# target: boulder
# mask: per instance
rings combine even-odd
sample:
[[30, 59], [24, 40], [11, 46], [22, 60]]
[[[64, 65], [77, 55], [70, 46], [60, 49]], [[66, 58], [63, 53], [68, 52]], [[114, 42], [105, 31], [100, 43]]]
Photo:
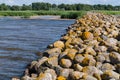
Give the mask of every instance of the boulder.
[[49, 67], [53, 67], [58, 66], [58, 57], [55, 56], [53, 57], [48, 58], [48, 59], [46, 63]]
[[55, 41], [57, 42], [53, 42], [55, 43], [53, 44], [55, 48], [60, 48], [60, 49], [64, 48], [64, 42], [60, 41]]
[[94, 37], [92, 33], [90, 32], [86, 32], [88, 31], [82, 33], [84, 34], [82, 35], [83, 39], [87, 39], [92, 40]]
[[77, 50], [75, 49], [69, 49], [67, 55], [67, 57], [71, 59], [72, 60], [73, 60], [77, 52]]
[[83, 67], [82, 71], [87, 74], [89, 75], [93, 75], [94, 73], [101, 74], [101, 71], [99, 70], [94, 66], [85, 66], [87, 67]]
[[60, 71], [60, 76], [62, 76], [66, 78], [67, 79], [72, 71], [74, 70], [70, 69], [65, 69], [67, 68], [63, 69]]
[[109, 55], [111, 63], [114, 64], [120, 63], [120, 53], [115, 52], [111, 52]]
[[[52, 75], [49, 73], [40, 73], [39, 77], [35, 80], [52, 80]], [[28, 78], [27, 80], [29, 80]]]
[[82, 72], [76, 71], [72, 71], [74, 72], [71, 72], [70, 76], [72, 80], [78, 80], [83, 77], [84, 73]]
[[120, 74], [117, 73], [111, 70], [106, 70], [102, 75], [102, 80], [107, 80], [112, 79], [119, 80], [120, 78]]
[[83, 67], [82, 66], [78, 64], [74, 64], [74, 69], [77, 71], [82, 71]]
[[48, 69], [44, 72], [46, 73], [50, 73], [52, 77], [52, 80], [56, 80], [57, 78], [56, 72], [52, 69]]
[[107, 70], [115, 70], [115, 67], [112, 65], [108, 63], [104, 63], [101, 68], [101, 69], [103, 72]]
[[43, 56], [45, 56], [49, 57], [49, 55], [57, 53], [61, 53], [61, 49], [59, 48], [54, 48], [46, 50], [43, 54]]
[[71, 60], [67, 59], [61, 59], [60, 64], [62, 67], [67, 68], [71, 67], [72, 65], [72, 64]]
[[76, 55], [74, 60], [79, 63], [83, 63], [82, 62], [85, 57], [83, 56], [81, 55], [83, 54], [78, 54]]

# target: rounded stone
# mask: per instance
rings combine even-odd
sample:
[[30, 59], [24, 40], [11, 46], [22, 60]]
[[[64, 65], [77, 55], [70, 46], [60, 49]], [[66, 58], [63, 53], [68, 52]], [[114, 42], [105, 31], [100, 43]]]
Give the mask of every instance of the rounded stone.
[[61, 66], [67, 68], [71, 67], [72, 64], [71, 60], [67, 59], [61, 59], [60, 64]]
[[82, 36], [84, 40], [85, 39], [89, 39], [92, 40], [93, 38], [93, 34], [90, 32], [84, 32]]
[[74, 60], [79, 63], [83, 63], [82, 62], [85, 57], [80, 54], [78, 54], [76, 55]]
[[114, 78], [112, 79], [119, 80], [120, 78], [120, 74], [117, 73], [111, 70], [106, 70], [102, 75], [102, 80], [108, 80]]
[[44, 72], [46, 73], [50, 73], [52, 77], [52, 80], [56, 80], [57, 79], [57, 75], [55, 71], [56, 70], [50, 69], [48, 69]]
[[105, 59], [104, 55], [100, 54], [97, 56], [96, 55], [96, 59], [99, 63], [100, 61], [101, 63], [105, 61]]
[[82, 71], [83, 67], [82, 66], [78, 64], [74, 64], [74, 69], [77, 71]]
[[83, 77], [84, 73], [83, 72], [75, 71], [70, 74], [70, 75], [72, 79], [73, 80], [77, 80]]
[[112, 65], [108, 63], [104, 63], [101, 68], [101, 69], [103, 72], [107, 70], [115, 70], [115, 67]]
[[55, 48], [60, 48], [60, 49], [64, 48], [64, 43], [61, 41], [55, 41], [57, 42], [53, 42], [55, 43], [53, 44]]
[[47, 63], [47, 65], [53, 67], [58, 66], [58, 58], [55, 56], [53, 57], [48, 58]]
[[89, 75], [93, 75], [94, 73], [101, 74], [100, 70], [99, 70], [94, 66], [85, 66], [87, 67], [83, 67], [82, 71], [87, 74]]
[[116, 52], [111, 52], [109, 55], [110, 60], [112, 64], [115, 64], [120, 63], [120, 54]]
[[95, 50], [90, 46], [86, 48], [86, 52], [84, 53], [87, 53], [91, 55], [95, 56], [96, 54]]
[[98, 80], [102, 80], [101, 77], [101, 75], [96, 73], [94, 73], [93, 76]]
[[61, 53], [61, 52], [60, 48], [54, 48], [46, 50], [43, 54], [44, 57], [44, 55], [48, 57], [49, 57], [49, 55], [56, 53]]
[[75, 49], [69, 49], [67, 55], [67, 57], [71, 59], [72, 60], [73, 60], [77, 52], [77, 50]]
[[[49, 73], [40, 73], [39, 77], [35, 80], [52, 80], [52, 75]], [[29, 80], [29, 79], [28, 78], [28, 80]]]

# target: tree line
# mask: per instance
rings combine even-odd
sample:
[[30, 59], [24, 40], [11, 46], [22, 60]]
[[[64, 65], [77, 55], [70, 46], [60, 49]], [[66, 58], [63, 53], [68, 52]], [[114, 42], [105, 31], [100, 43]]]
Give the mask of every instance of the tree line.
[[22, 6], [16, 5], [12, 5], [12, 6], [4, 4], [5, 3], [1, 4], [0, 5], [0, 11], [8, 11], [8, 10], [13, 11], [17, 11], [32, 10], [76, 10], [77, 11], [84, 10], [88, 11], [89, 10], [120, 10], [120, 4], [119, 6], [105, 5], [99, 4], [95, 5], [83, 4], [59, 4], [59, 5], [47, 3], [41, 2], [37, 2], [33, 3], [29, 5], [23, 4]]

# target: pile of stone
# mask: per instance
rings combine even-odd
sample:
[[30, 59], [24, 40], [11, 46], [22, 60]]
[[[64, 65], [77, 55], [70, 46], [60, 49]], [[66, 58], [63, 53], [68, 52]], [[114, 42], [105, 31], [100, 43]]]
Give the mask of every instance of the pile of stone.
[[30, 65], [26, 70], [25, 72], [25, 76], [22, 77], [22, 80], [120, 80], [120, 19], [119, 19], [114, 16], [110, 16], [99, 13], [88, 13], [88, 14], [77, 20], [76, 21], [76, 22], [67, 29], [67, 33], [61, 37], [61, 39], [57, 41], [50, 45], [49, 44], [49, 48], [46, 51], [42, 53], [43, 55], [44, 56], [37, 61], [32, 61]]

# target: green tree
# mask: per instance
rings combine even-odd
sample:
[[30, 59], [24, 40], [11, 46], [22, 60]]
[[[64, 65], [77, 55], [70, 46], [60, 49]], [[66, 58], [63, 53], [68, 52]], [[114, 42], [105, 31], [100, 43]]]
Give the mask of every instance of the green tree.
[[7, 5], [3, 3], [3, 4], [0, 5], [0, 10], [4, 11], [7, 10], [8, 10], [8, 6]]
[[11, 5], [11, 10], [16, 11], [20, 11], [21, 9], [21, 7], [17, 5], [13, 5], [12, 7]]
[[32, 9], [35, 10], [48, 10], [53, 6], [49, 3], [42, 3], [44, 2], [40, 3], [39, 2], [35, 3], [32, 3]]
[[31, 5], [27, 5], [23, 4], [21, 8], [21, 10], [32, 10], [32, 6]]

